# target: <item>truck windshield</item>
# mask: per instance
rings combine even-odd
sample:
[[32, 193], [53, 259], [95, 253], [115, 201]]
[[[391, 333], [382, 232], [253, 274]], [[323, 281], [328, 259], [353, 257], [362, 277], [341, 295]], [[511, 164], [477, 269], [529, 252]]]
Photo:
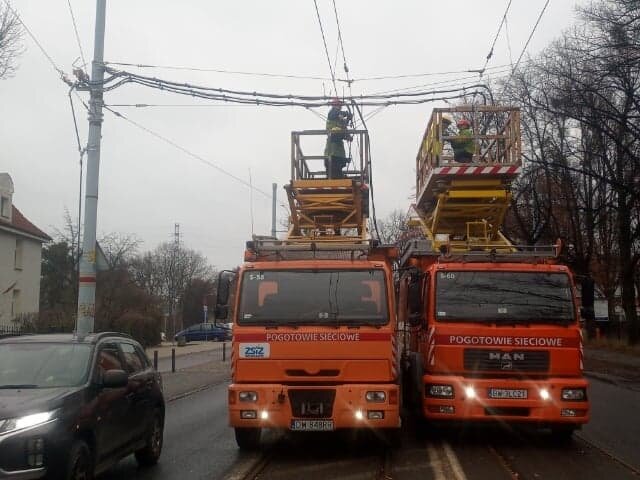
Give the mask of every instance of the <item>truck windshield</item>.
[[383, 325], [388, 323], [387, 303], [384, 272], [380, 270], [312, 270], [283, 271], [265, 270], [245, 272], [242, 278], [240, 304], [238, 315], [238, 325], [355, 325]]
[[552, 323], [565, 324], [574, 322], [574, 308], [568, 275], [563, 273], [517, 272], [440, 271], [436, 277], [436, 295], [435, 316], [438, 321], [459, 321], [499, 323], [503, 324], [518, 323]]

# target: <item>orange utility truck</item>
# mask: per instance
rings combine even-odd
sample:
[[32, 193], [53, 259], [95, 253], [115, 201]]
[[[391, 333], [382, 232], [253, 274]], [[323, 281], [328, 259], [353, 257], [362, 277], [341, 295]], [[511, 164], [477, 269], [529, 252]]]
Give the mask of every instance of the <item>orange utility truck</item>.
[[[522, 422], [550, 428], [555, 435], [566, 438], [589, 419], [587, 383], [582, 374], [583, 364], [582, 342], [575, 283], [570, 269], [556, 262], [560, 245], [528, 247], [514, 245], [500, 232], [510, 201], [510, 184], [521, 171], [519, 109], [493, 106], [464, 106], [444, 109], [434, 109], [417, 156], [417, 196], [409, 233], [400, 244], [400, 263], [404, 274], [400, 277], [398, 320], [405, 327], [403, 361], [407, 398], [428, 420]], [[472, 125], [473, 155], [469, 163], [458, 163], [448, 145], [462, 139], [447, 127], [463, 118]]]
[[[306, 139], [320, 145], [328, 133], [322, 130], [292, 133], [292, 180], [286, 188], [290, 210], [290, 227], [285, 239], [257, 237], [247, 243], [244, 263], [235, 277], [235, 298], [233, 303], [232, 382], [228, 390], [229, 420], [241, 449], [258, 448], [262, 429], [273, 428], [300, 431], [329, 431], [348, 428], [380, 429], [385, 433], [398, 432], [400, 425], [399, 351], [396, 340], [397, 329], [392, 264], [397, 249], [376, 245], [367, 234], [369, 161], [367, 131], [351, 130], [346, 133], [356, 139], [361, 152], [350, 159], [342, 178], [329, 179], [322, 163], [324, 156], [303, 156], [301, 141]], [[226, 311], [228, 283], [222, 278], [219, 284], [218, 313]]]

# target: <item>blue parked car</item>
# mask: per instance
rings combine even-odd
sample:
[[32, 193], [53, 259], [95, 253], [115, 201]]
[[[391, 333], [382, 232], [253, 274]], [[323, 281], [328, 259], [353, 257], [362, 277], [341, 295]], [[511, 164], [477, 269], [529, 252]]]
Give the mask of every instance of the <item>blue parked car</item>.
[[192, 341], [206, 341], [210, 340], [219, 341], [230, 341], [232, 336], [231, 330], [222, 324], [204, 323], [200, 323], [191, 326], [179, 332], [175, 336], [176, 341], [179, 337], [183, 336], [187, 342]]

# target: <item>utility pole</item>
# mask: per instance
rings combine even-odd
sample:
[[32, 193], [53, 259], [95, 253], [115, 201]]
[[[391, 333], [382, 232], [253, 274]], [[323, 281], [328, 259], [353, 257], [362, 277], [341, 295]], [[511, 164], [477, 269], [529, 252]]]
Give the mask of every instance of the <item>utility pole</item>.
[[272, 221], [271, 236], [276, 239], [276, 213], [277, 187], [277, 183], [272, 183]]
[[87, 165], [85, 199], [83, 243], [82, 256], [80, 260], [80, 266], [78, 296], [78, 309], [76, 325], [76, 333], [81, 336], [94, 331], [95, 315], [96, 259], [96, 233], [101, 133], [103, 118], [102, 108], [103, 104], [104, 56], [104, 47], [106, 4], [106, 0], [97, 0], [96, 7], [96, 17], [94, 47], [94, 55], [90, 87], [89, 114], [89, 129], [87, 151]]
[[177, 332], [176, 328], [177, 312], [178, 301], [177, 294], [177, 281], [178, 267], [177, 263], [179, 258], [180, 240], [180, 227], [179, 223], [174, 223], [174, 243], [172, 253], [171, 291], [170, 296], [173, 326], [173, 335]]

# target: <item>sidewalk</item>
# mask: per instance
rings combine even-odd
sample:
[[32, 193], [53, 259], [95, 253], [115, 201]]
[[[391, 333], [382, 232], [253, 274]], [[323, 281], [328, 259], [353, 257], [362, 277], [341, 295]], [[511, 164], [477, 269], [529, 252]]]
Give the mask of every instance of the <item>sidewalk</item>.
[[584, 360], [585, 374], [611, 383], [622, 384], [636, 384], [640, 386], [640, 357], [610, 350], [603, 348], [587, 347], [584, 348], [585, 359]]
[[[153, 347], [146, 348], [146, 353], [149, 359], [153, 360], [154, 351], [157, 350], [159, 359], [163, 358], [167, 358], [171, 356], [172, 348], [175, 348], [176, 353], [176, 357], [189, 354], [213, 350], [219, 347], [222, 343], [213, 341], [207, 342], [190, 342], [182, 347], [178, 347], [176, 343], [164, 342], [160, 345]], [[229, 341], [228, 343], [227, 347], [231, 346]]]
[[230, 361], [223, 362], [218, 360], [177, 371], [174, 373], [161, 373], [162, 377], [165, 400], [169, 402], [195, 392], [217, 384], [226, 383], [230, 380]]

